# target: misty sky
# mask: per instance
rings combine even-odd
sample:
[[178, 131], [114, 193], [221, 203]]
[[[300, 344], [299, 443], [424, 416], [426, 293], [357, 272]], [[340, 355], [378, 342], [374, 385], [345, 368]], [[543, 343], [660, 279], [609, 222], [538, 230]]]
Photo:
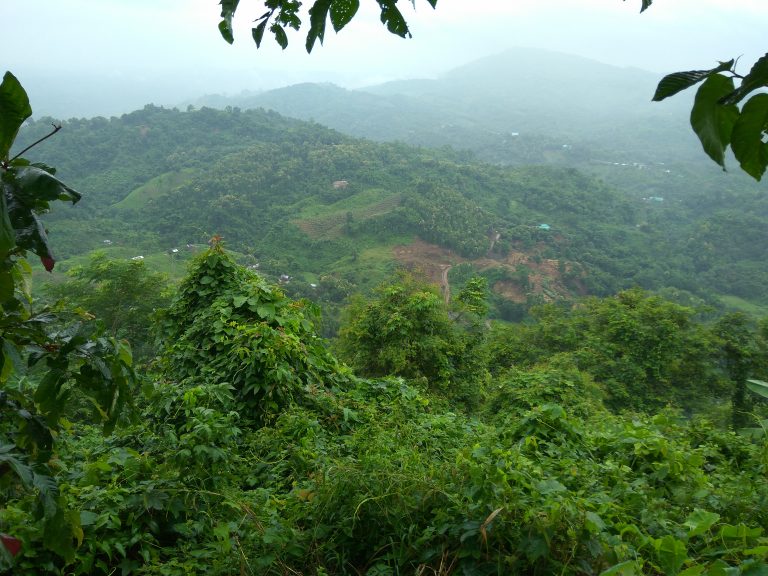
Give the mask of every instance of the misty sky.
[[414, 37], [406, 41], [390, 35], [378, 21], [376, 0], [361, 0], [361, 10], [353, 22], [337, 36], [329, 25], [325, 43], [308, 56], [303, 49], [305, 31], [289, 35], [290, 45], [284, 52], [269, 37], [258, 51], [250, 38], [251, 20], [265, 10], [262, 2], [242, 0], [233, 47], [224, 42], [217, 31], [219, 8], [216, 0], [0, 0], [0, 35], [4, 67], [18, 76], [29, 92], [36, 115], [84, 116], [120, 114], [148, 103], [175, 105], [208, 93], [235, 94], [245, 90], [257, 91], [304, 81], [329, 81], [351, 88], [402, 78], [433, 77], [460, 64], [516, 46], [538, 47], [584, 56], [615, 65], [636, 67], [660, 73], [714, 66], [717, 60], [743, 56], [744, 63], [751, 63], [768, 49], [763, 34], [768, 17], [768, 0], [657, 0], [645, 14], [639, 15], [640, 0], [441, 0], [434, 11], [425, 0], [416, 0], [415, 10], [408, 0], [400, 0]]

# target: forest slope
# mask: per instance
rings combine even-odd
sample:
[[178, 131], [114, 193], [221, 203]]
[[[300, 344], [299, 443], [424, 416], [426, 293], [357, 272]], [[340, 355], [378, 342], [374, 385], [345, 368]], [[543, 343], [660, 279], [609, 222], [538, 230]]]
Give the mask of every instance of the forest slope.
[[[497, 293], [496, 309], [501, 316], [516, 317], [531, 303], [586, 293], [602, 295], [637, 285], [651, 289], [672, 289], [705, 297], [720, 293], [761, 303], [768, 297], [768, 276], [761, 265], [768, 213], [765, 195], [735, 179], [704, 198], [690, 190], [692, 179], [657, 171], [659, 193], [642, 197], [643, 189], [621, 191], [572, 168], [545, 166], [506, 168], [473, 162], [463, 153], [357, 140], [316, 124], [287, 119], [273, 112], [205, 109], [183, 112], [150, 106], [119, 118], [67, 121], [62, 134], [39, 149], [86, 197], [75, 209], [62, 208], [47, 220], [64, 258], [107, 246], [123, 255], [142, 255], [203, 244], [215, 233], [267, 274], [291, 276], [294, 293], [338, 301], [354, 290], [372, 288], [397, 266], [394, 246], [410, 245], [416, 237], [456, 254], [444, 264], [463, 264], [451, 272], [451, 281], [461, 282], [474, 270], [481, 270]], [[29, 124], [22, 136], [29, 141], [48, 129], [47, 119]]]

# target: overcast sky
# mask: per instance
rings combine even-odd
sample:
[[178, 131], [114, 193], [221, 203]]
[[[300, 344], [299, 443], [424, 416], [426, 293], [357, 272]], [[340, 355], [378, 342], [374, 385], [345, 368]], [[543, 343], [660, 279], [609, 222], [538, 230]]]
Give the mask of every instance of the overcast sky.
[[73, 115], [116, 114], [147, 103], [174, 104], [206, 94], [261, 90], [304, 81], [328, 81], [352, 88], [400, 78], [430, 77], [477, 58], [517, 46], [539, 47], [583, 56], [614, 65], [636, 67], [660, 73], [708, 67], [720, 60], [743, 55], [744, 63], [751, 63], [768, 49], [764, 34], [768, 18], [768, 0], [656, 0], [649, 10], [639, 15], [640, 0], [439, 0], [435, 11], [426, 0], [399, 1], [414, 36], [406, 41], [390, 35], [380, 23], [375, 0], [361, 0], [361, 10], [353, 22], [337, 36], [329, 25], [324, 47], [318, 45], [310, 56], [303, 50], [305, 31], [289, 35], [290, 45], [284, 52], [269, 37], [258, 51], [250, 38], [251, 21], [264, 11], [263, 2], [242, 0], [233, 47], [224, 42], [218, 33], [219, 7], [216, 0], [0, 0], [0, 40], [4, 67], [16, 74], [27, 88], [37, 114], [74, 110]]

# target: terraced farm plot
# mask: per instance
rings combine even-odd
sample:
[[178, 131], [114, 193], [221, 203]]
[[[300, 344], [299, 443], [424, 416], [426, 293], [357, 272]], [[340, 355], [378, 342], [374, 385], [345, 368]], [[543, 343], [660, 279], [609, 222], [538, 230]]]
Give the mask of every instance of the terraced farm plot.
[[394, 194], [380, 201], [361, 207], [346, 209], [338, 206], [341, 202], [336, 204], [337, 210], [333, 212], [322, 214], [312, 217], [294, 220], [293, 223], [306, 234], [313, 239], [326, 238], [334, 238], [343, 234], [345, 224], [350, 220], [360, 222], [388, 213], [401, 204], [401, 194]]

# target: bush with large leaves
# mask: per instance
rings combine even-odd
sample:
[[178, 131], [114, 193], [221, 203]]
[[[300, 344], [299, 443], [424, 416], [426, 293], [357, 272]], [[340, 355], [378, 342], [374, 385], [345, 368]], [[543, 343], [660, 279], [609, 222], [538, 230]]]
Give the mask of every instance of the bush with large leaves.
[[257, 421], [267, 421], [283, 407], [309, 389], [345, 384], [351, 376], [325, 348], [323, 341], [316, 333], [317, 310], [310, 302], [290, 300], [279, 288], [269, 284], [258, 275], [236, 264], [224, 251], [220, 243], [215, 242], [213, 247], [198, 257], [179, 289], [177, 298], [162, 319], [162, 329], [167, 348], [163, 363], [165, 376], [169, 379], [194, 385], [203, 382], [228, 384], [234, 388], [239, 408], [245, 408], [248, 416]]
[[[43, 545], [66, 558], [74, 558], [74, 540], [82, 538], [78, 514], [63, 507], [51, 466], [56, 457], [54, 440], [58, 429], [65, 423], [64, 415], [74, 399], [85, 399], [93, 408], [95, 418], [108, 431], [114, 428], [123, 409], [130, 402], [134, 377], [130, 350], [127, 345], [102, 335], [87, 318], [57, 309], [36, 309], [31, 296], [31, 266], [25, 257], [28, 251], [36, 254], [48, 271], [56, 264], [40, 215], [48, 210], [49, 203], [56, 200], [78, 202], [80, 195], [55, 177], [55, 170], [43, 164], [33, 164], [21, 157], [21, 153], [11, 156], [11, 150], [19, 128], [32, 112], [26, 92], [14, 76], [7, 71], [0, 86], [0, 499], [7, 500], [26, 494], [34, 495], [38, 502], [33, 517], [41, 521], [40, 528], [44, 532]], [[0, 569], [12, 563], [6, 546], [0, 546]]]

